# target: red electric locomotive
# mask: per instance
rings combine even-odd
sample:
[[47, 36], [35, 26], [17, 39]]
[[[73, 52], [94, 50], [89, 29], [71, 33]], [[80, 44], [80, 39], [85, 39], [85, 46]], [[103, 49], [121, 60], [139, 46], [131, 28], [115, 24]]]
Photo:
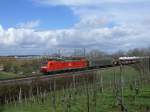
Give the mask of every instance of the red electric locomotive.
[[46, 73], [48, 73], [58, 71], [63, 71], [61, 70], [65, 71], [63, 70], [79, 69], [86, 68], [88, 65], [88, 61], [86, 59], [80, 58], [82, 59], [70, 60], [50, 60], [46, 63], [47, 64], [41, 67], [41, 72]]

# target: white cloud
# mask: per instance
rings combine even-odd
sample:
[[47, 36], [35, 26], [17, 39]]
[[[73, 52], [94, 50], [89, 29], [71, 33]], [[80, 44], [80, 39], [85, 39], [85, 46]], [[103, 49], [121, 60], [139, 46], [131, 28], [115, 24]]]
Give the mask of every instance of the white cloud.
[[17, 24], [17, 27], [22, 28], [35, 28], [39, 26], [40, 22], [39, 20], [34, 20], [32, 21], [24, 22]]
[[110, 21], [106, 18], [102, 17], [104, 18], [98, 17], [91, 17], [93, 18], [89, 17], [86, 17], [86, 19], [82, 18], [79, 22], [80, 23], [77, 23], [73, 26], [76, 28], [83, 29], [87, 29], [98, 28], [105, 27]]
[[147, 2], [149, 2], [149, 0], [32, 0], [34, 1], [42, 4], [49, 5], [53, 5], [54, 6], [59, 5], [74, 6], [88, 6], [86, 5], [90, 6], [95, 5], [99, 5], [105, 3], [129, 3], [140, 2], [144, 2], [142, 1]]
[[74, 28], [68, 29], [54, 30], [40, 31], [36, 31], [33, 29], [24, 29], [22, 28], [18, 29], [14, 28], [10, 28], [6, 30], [1, 27], [0, 28], [0, 47], [9, 47], [7, 48], [15, 47], [16, 49], [20, 47], [30, 48], [35, 47], [43, 49], [47, 49], [64, 48], [90, 48], [88, 49], [98, 48], [101, 50], [109, 52], [113, 52], [121, 49], [126, 50], [133, 48], [140, 47], [145, 47], [149, 46], [150, 40], [148, 36], [146, 35], [150, 35], [150, 31], [149, 33], [148, 29], [144, 29], [142, 27], [144, 26], [139, 26], [137, 30], [134, 29], [138, 26], [121, 25], [123, 26], [119, 26], [110, 28], [103, 28], [83, 29], [78, 29]]

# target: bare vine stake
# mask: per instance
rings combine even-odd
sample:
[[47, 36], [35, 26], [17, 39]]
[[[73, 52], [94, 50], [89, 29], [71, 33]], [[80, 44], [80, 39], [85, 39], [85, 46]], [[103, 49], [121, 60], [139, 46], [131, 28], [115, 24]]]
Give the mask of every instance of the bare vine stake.
[[134, 104], [136, 101], [136, 91], [137, 85], [136, 80], [134, 80]]
[[29, 95], [29, 101], [31, 102], [31, 106], [33, 102], [32, 97], [32, 86], [31, 86], [28, 92], [30, 93], [28, 93]]
[[5, 97], [5, 102], [4, 100], [5, 104], [8, 104], [7, 97], [6, 95]]
[[66, 95], [67, 91], [67, 88], [66, 90], [67, 84], [64, 90], [64, 105], [65, 103], [64, 108], [65, 112], [67, 112], [67, 104], [66, 106], [67, 102], [67, 93]]
[[147, 77], [149, 74], [149, 59], [150, 58], [146, 57], [146, 71], [147, 75], [146, 73]]
[[113, 82], [114, 80], [113, 92], [116, 99], [117, 96], [117, 92], [116, 94], [117, 90], [116, 92], [117, 88], [116, 79], [116, 73], [115, 69], [113, 69], [114, 73], [114, 77]]
[[42, 99], [40, 100], [42, 100], [42, 104], [44, 104], [46, 101], [46, 91], [45, 89], [42, 95]]
[[111, 78], [109, 82], [110, 90], [112, 90], [112, 83]]
[[76, 78], [74, 74], [73, 76], [73, 86], [75, 90], [76, 86], [76, 82], [75, 78]]
[[38, 102], [39, 105], [41, 102], [41, 87], [39, 87], [39, 94], [37, 98]]
[[66, 94], [65, 92], [66, 96], [66, 104], [65, 102], [66, 106], [66, 111], [69, 112], [70, 110], [69, 97], [69, 82], [67, 83]]
[[140, 88], [142, 88], [142, 83], [141, 85], [142, 81], [142, 75], [144, 74], [143, 69], [142, 62], [143, 64], [143, 58], [141, 63], [140, 61], [139, 65], [138, 63], [137, 66], [139, 70], [139, 74], [138, 79], [140, 82]]
[[94, 107], [94, 112], [96, 112], [97, 100], [96, 101], [97, 95], [97, 83], [94, 82], [93, 87], [93, 95]]
[[100, 80], [99, 71], [97, 71], [97, 88], [99, 92], [100, 90]]
[[22, 103], [22, 90], [20, 86], [19, 94], [18, 99], [19, 97], [19, 103]]
[[14, 106], [16, 107], [16, 100], [14, 96], [13, 97]]
[[61, 98], [62, 96], [61, 101], [62, 107], [64, 108], [63, 111], [65, 112], [65, 104], [64, 106], [65, 102], [65, 92], [64, 87], [62, 91], [62, 94]]
[[86, 81], [86, 87], [87, 99], [87, 112], [89, 112], [90, 107], [88, 106], [90, 106], [89, 101], [89, 92], [88, 81]]
[[49, 88], [50, 94], [52, 92], [52, 88], [51, 85], [52, 87], [51, 80], [49, 84]]
[[147, 76], [145, 82], [146, 80], [146, 84], [149, 84], [150, 80], [150, 56], [148, 56], [147, 59], [146, 63], [147, 61]]
[[121, 97], [120, 101], [121, 99], [120, 103], [123, 104], [123, 89], [122, 85], [123, 87], [122, 82], [123, 78], [122, 77], [122, 65], [120, 65], [120, 81], [119, 79], [120, 87], [120, 99]]
[[148, 66], [149, 62], [149, 58], [148, 57], [144, 60], [146, 60], [146, 68], [145, 66], [146, 72], [146, 77], [148, 80], [149, 72], [149, 64]]
[[[69, 87], [68, 89], [66, 87], [66, 94], [65, 92], [66, 96], [66, 104], [65, 102], [66, 106], [66, 112], [69, 112], [69, 89], [68, 91]], [[67, 86], [68, 88], [68, 83]]]
[[72, 96], [71, 91], [69, 86], [68, 93], [68, 112], [71, 112], [71, 104]]
[[150, 55], [148, 58], [148, 72], [147, 77], [148, 75], [147, 80], [147, 84], [149, 84], [150, 78]]
[[121, 64], [120, 66], [120, 81], [119, 79], [120, 87], [119, 91], [120, 90], [119, 104], [121, 107], [121, 111], [124, 112], [128, 112], [128, 111], [124, 104], [123, 93], [123, 75], [122, 74], [123, 70], [123, 66]]
[[103, 76], [101, 72], [100, 73], [100, 92], [103, 93]]
[[56, 82], [54, 78], [54, 86], [53, 90], [52, 94], [53, 92], [52, 100], [53, 108], [53, 112], [56, 112], [56, 98], [55, 94], [56, 90], [55, 92], [56, 88]]
[[26, 95], [24, 99], [25, 104], [28, 104]]
[[148, 58], [148, 72], [149, 70], [148, 74], [147, 83], [148, 85], [150, 81], [150, 55]]
[[11, 103], [11, 98], [10, 94], [8, 99], [9, 103]]
[[[37, 86], [36, 88], [37, 92], [37, 96], [39, 96], [39, 87]], [[39, 102], [38, 98], [35, 99], [34, 97], [34, 103], [38, 102], [39, 104]], [[37, 101], [36, 102], [36, 100], [37, 100]]]

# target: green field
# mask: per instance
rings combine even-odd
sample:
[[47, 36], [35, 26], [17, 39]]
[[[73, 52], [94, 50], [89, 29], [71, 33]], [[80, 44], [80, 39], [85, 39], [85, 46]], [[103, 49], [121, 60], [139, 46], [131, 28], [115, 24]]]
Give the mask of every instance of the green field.
[[0, 72], [0, 79], [5, 79], [17, 77], [20, 77], [20, 75], [14, 73], [8, 72]]
[[[88, 85], [83, 85], [80, 87], [66, 89], [52, 92], [43, 94], [41, 94], [37, 97], [32, 97], [28, 99], [24, 100], [21, 100], [21, 102], [15, 102], [5, 105], [1, 106], [0, 111], [1, 112], [121, 112], [121, 106], [118, 105], [118, 101], [115, 96], [114, 88], [113, 84], [114, 74], [116, 75], [116, 80], [119, 80], [120, 72], [120, 68], [118, 67], [114, 67], [116, 68], [105, 69], [98, 72], [103, 75], [103, 79], [104, 87], [104, 91], [102, 92], [99, 84], [95, 83]], [[129, 112], [149, 112], [150, 110], [150, 87], [149, 82], [144, 82], [144, 81], [139, 84], [139, 82], [136, 82], [139, 77], [140, 74], [133, 68], [128, 66], [123, 69], [122, 74], [124, 83], [123, 90], [122, 99], [124, 108]], [[132, 82], [133, 83], [128, 83], [128, 82]], [[132, 88], [130, 84], [132, 84]], [[129, 81], [126, 83], [124, 82]]]

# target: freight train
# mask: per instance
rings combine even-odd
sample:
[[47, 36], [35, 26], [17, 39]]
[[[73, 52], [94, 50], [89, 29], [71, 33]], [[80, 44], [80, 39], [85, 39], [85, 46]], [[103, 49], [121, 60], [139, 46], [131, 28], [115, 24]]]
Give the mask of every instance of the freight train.
[[45, 62], [44, 66], [41, 67], [40, 71], [43, 73], [48, 73], [57, 72], [78, 70], [92, 68], [97, 68], [101, 66], [114, 65], [125, 64], [129, 64], [138, 62], [138, 60], [142, 58], [139, 57], [119, 57], [121, 58], [114, 59], [110, 58], [100, 59], [93, 59], [77, 58], [73, 58], [69, 59], [71, 58], [63, 59], [64, 58], [56, 59], [51, 59]]

